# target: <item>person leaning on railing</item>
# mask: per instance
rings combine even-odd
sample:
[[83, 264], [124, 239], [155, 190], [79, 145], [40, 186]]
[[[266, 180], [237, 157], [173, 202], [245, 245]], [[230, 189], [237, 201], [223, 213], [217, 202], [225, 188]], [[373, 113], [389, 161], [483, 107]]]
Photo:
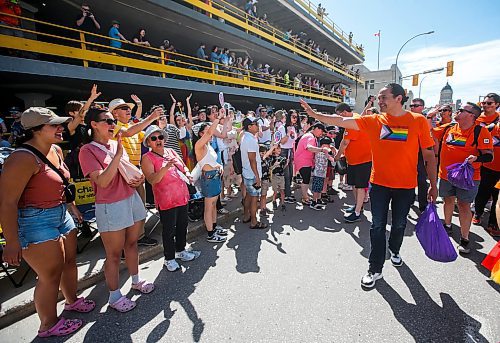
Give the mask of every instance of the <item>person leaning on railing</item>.
[[[23, 32], [17, 29], [20, 27], [20, 19], [16, 17], [12, 16], [4, 15], [0, 15], [0, 25], [10, 26], [11, 28], [0, 27], [0, 34], [18, 37], [24, 37]], [[0, 12], [1, 12], [17, 16], [21, 16], [22, 10], [17, 1], [13, 0], [0, 0]]]

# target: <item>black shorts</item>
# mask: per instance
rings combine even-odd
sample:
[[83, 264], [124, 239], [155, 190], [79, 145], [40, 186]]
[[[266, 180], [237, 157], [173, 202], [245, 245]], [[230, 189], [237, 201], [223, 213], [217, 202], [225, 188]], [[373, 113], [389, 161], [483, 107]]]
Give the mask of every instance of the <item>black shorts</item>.
[[356, 188], [367, 188], [369, 184], [370, 177], [372, 165], [372, 161], [360, 164], [354, 165], [347, 165], [347, 181], [348, 185], [354, 186]]
[[301, 174], [302, 179], [302, 183], [307, 184], [309, 184], [311, 179], [312, 167], [302, 167], [299, 171], [300, 176]]

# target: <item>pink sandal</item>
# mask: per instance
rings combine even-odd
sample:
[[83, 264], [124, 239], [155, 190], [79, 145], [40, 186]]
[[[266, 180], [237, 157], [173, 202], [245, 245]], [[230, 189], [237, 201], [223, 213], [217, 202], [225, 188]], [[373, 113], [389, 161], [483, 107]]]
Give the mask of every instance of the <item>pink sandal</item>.
[[84, 297], [79, 297], [75, 302], [71, 304], [67, 304], [67, 302], [64, 306], [65, 311], [74, 311], [82, 313], [87, 313], [93, 310], [96, 306], [94, 301], [85, 299]]
[[131, 300], [124, 296], [122, 296], [118, 301], [112, 304], [109, 304], [109, 307], [113, 308], [119, 312], [124, 313], [130, 311], [136, 307], [136, 302]]
[[132, 286], [131, 288], [135, 290], [139, 290], [141, 293], [146, 294], [151, 293], [155, 288], [154, 284], [146, 281], [144, 280], [143, 280], [136, 284], [132, 284]]
[[38, 331], [38, 337], [44, 338], [54, 336], [64, 336], [72, 333], [80, 329], [83, 323], [80, 319], [66, 319], [61, 317], [57, 323], [51, 328], [45, 331]]

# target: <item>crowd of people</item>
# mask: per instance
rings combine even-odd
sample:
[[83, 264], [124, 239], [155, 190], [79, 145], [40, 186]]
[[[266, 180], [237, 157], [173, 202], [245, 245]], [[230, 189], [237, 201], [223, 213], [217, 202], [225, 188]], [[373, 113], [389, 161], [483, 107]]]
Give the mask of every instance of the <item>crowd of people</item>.
[[[481, 104], [467, 103], [452, 115], [451, 105], [437, 106], [422, 115], [425, 103], [422, 99], [412, 99], [411, 112], [402, 108], [407, 99], [403, 88], [397, 84], [387, 84], [376, 97], [369, 98], [362, 114], [355, 114], [347, 103], [339, 103], [334, 114], [319, 113], [301, 99], [302, 113], [295, 109], [275, 110], [261, 105], [254, 111], [242, 113], [223, 101], [203, 108], [191, 104], [191, 94], [180, 102], [172, 94], [170, 108], [162, 104], [153, 105], [145, 116], [141, 99], [131, 94], [132, 103], [120, 98], [111, 100], [105, 107], [98, 101], [101, 94], [94, 84], [87, 101], [68, 101], [63, 117], [44, 107], [12, 108], [10, 114], [13, 120], [7, 141], [15, 148], [3, 165], [0, 180], [0, 223], [7, 243], [3, 252], [4, 261], [15, 266], [25, 259], [38, 275], [34, 301], [41, 321], [38, 336], [43, 337], [68, 334], [80, 329], [81, 320], [58, 318], [56, 311], [57, 295], [60, 288], [66, 300], [65, 310], [90, 313], [96, 305], [93, 301], [76, 295], [76, 223], [84, 220], [74, 201], [74, 187], [70, 179], [89, 178], [94, 189], [96, 224], [106, 252], [105, 275], [109, 293], [109, 307], [121, 312], [131, 311], [137, 303], [121, 293], [119, 283], [119, 262], [124, 257], [133, 289], [146, 295], [154, 290], [154, 284], [139, 277], [137, 244], [154, 245], [156, 241], [144, 235], [147, 202], [151, 200], [161, 220], [165, 268], [171, 272], [180, 270], [179, 263], [193, 261], [202, 253], [186, 248], [189, 203], [193, 194], [200, 193], [204, 203], [203, 218], [208, 242], [219, 244], [226, 241], [229, 231], [217, 220], [225, 204], [240, 196], [244, 211], [242, 220], [252, 230], [267, 229], [266, 216], [274, 211], [286, 211], [289, 203], [323, 212], [339, 191], [332, 185], [337, 173], [343, 176], [344, 190], [352, 189], [354, 202], [345, 212], [345, 223], [360, 222], [366, 202], [371, 201], [372, 220], [370, 233], [371, 247], [368, 272], [362, 277], [361, 286], [370, 288], [381, 278], [386, 251], [385, 232], [390, 203], [392, 211], [392, 226], [388, 243], [392, 264], [397, 267], [404, 264], [400, 252], [410, 206], [416, 201], [415, 187], [426, 202], [436, 202], [438, 195], [444, 199], [444, 225], [451, 236], [455, 234], [450, 221], [457, 202], [460, 223], [458, 251], [463, 255], [471, 252], [469, 236], [471, 223], [480, 224], [488, 200], [494, 210], [497, 201], [500, 161], [493, 158], [498, 147], [500, 97], [494, 93], [487, 94]], [[474, 168], [474, 189], [464, 190], [448, 181], [446, 166], [464, 161]], [[493, 209], [485, 229], [494, 237], [500, 234]], [[300, 200], [294, 197], [295, 185], [299, 186]], [[8, 126], [0, 120], [3, 137]], [[417, 185], [419, 179], [425, 180], [425, 189]], [[417, 169], [420, 151], [423, 169]], [[268, 196], [272, 196], [272, 206], [266, 206]]]

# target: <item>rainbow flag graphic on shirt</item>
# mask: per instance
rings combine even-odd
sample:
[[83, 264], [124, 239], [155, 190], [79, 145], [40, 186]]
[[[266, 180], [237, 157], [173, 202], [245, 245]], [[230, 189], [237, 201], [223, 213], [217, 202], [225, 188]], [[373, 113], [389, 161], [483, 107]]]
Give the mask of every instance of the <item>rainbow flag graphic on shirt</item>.
[[382, 140], [403, 141], [407, 141], [408, 133], [408, 127], [391, 127], [387, 125], [382, 125], [380, 135], [380, 139]]
[[446, 142], [448, 145], [464, 147], [466, 144], [467, 137], [456, 137], [452, 134], [449, 134], [447, 138]]
[[500, 139], [498, 137], [494, 136], [492, 137], [493, 139], [493, 146], [500, 146]]

